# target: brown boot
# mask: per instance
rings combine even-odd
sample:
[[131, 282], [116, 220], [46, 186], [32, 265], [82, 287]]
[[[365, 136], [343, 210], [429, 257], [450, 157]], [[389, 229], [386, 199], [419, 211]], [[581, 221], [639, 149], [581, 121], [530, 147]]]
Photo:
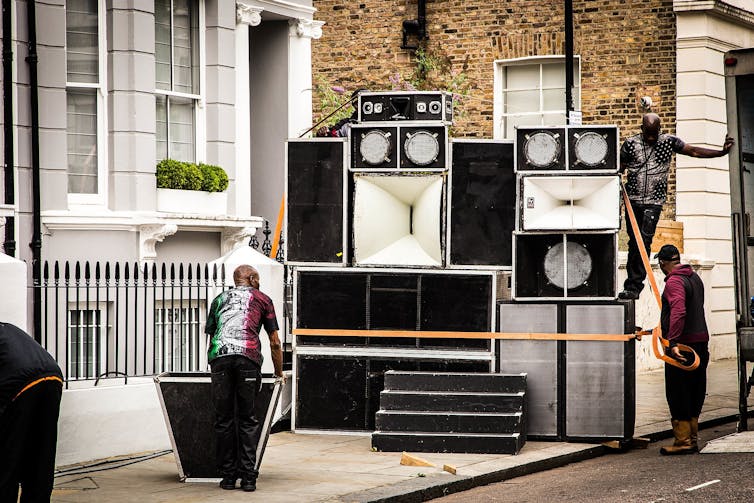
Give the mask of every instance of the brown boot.
[[690, 437], [691, 443], [694, 449], [698, 450], [698, 417], [692, 417], [690, 423], [690, 431], [691, 429]]
[[664, 455], [671, 455], [688, 454], [696, 452], [698, 450], [691, 442], [691, 421], [672, 420], [673, 429], [675, 440], [673, 445], [660, 448], [660, 453]]

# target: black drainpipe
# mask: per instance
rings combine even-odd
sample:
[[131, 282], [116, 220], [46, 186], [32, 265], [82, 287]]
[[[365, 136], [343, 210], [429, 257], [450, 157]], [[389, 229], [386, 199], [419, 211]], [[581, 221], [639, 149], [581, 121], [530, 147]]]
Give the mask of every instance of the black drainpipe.
[[38, 59], [36, 37], [36, 17], [35, 6], [36, 0], [28, 0], [27, 4], [28, 42], [28, 55], [26, 59], [29, 65], [31, 120], [31, 134], [32, 190], [33, 228], [32, 240], [30, 244], [32, 251], [33, 306], [33, 313], [34, 339], [41, 343], [41, 250], [42, 246], [41, 225], [40, 190], [39, 137], [38, 77], [37, 73]]
[[[12, 69], [13, 59], [11, 9], [12, 0], [2, 0], [2, 22], [3, 70], [4, 138], [4, 203], [8, 205], [15, 204], [14, 150], [13, 113], [13, 82]], [[5, 227], [3, 247], [6, 255], [15, 256], [16, 247], [15, 236], [15, 220], [13, 216], [5, 217]]]

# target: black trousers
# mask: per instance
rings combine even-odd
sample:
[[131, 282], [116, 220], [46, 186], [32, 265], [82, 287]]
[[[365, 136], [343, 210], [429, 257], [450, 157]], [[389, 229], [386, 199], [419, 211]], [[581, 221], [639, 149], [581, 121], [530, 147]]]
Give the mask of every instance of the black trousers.
[[692, 343], [686, 344], [694, 349], [700, 358], [700, 366], [693, 371], [687, 371], [665, 363], [665, 382], [666, 396], [672, 419], [686, 421], [694, 417], [699, 417], [706, 396], [706, 371], [709, 360], [708, 342]]
[[[634, 291], [640, 293], [644, 286], [643, 282], [646, 277], [646, 272], [644, 268], [638, 246], [637, 240], [634, 234], [627, 212], [625, 214], [625, 221], [629, 238], [628, 245], [627, 272], [627, 278], [624, 283], [624, 290]], [[650, 253], [650, 249], [662, 208], [662, 205], [645, 205], [632, 202], [631, 205], [638, 224], [643, 244], [648, 254]]]
[[254, 415], [255, 400], [261, 384], [261, 369], [256, 363], [243, 356], [233, 355], [216, 358], [211, 363], [212, 398], [215, 411], [216, 457], [219, 472], [224, 477], [256, 478], [259, 472], [255, 469], [256, 457], [256, 449], [261, 435], [261, 424]]
[[62, 383], [54, 381], [44, 381], [27, 390], [11, 403], [0, 418], [0, 502], [16, 502], [18, 497], [19, 483], [21, 487], [21, 503], [49, 502], [53, 486], [57, 436], [57, 427], [62, 391]]

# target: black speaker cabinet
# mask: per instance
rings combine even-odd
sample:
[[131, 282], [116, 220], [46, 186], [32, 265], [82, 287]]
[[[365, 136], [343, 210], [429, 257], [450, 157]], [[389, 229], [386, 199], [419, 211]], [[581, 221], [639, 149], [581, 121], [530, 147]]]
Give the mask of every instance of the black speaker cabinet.
[[443, 171], [447, 169], [446, 156], [448, 135], [446, 126], [431, 125], [412, 122], [397, 124], [354, 124], [351, 129], [351, 145], [352, 169], [362, 171], [382, 171], [398, 169], [416, 171]]
[[512, 263], [512, 234], [515, 222], [516, 183], [514, 171], [513, 141], [475, 140], [452, 140], [452, 153], [450, 223], [450, 265], [477, 265], [510, 267]]
[[619, 135], [617, 125], [588, 125], [582, 126], [541, 127], [537, 126], [521, 126], [516, 129], [516, 172], [561, 172], [566, 171], [578, 174], [616, 173], [619, 167], [618, 154]]
[[[163, 373], [154, 378], [177, 464], [180, 479], [188, 482], [206, 479], [219, 479], [223, 476], [217, 471], [215, 454], [214, 413], [211, 397], [211, 378], [209, 372], [192, 372], [190, 373]], [[258, 443], [256, 467], [260, 467], [282, 387], [272, 375], [263, 375], [262, 384], [255, 403], [255, 416], [262, 423], [261, 436]]]
[[566, 127], [552, 127], [520, 126], [516, 129], [515, 149], [516, 172], [552, 172], [565, 171], [567, 164]]
[[[635, 418], [635, 341], [619, 342], [596, 341], [508, 340], [502, 339], [498, 341], [499, 373], [527, 373], [528, 435], [530, 439], [554, 439], [574, 441], [602, 441], [608, 439], [627, 439], [633, 437]], [[498, 331], [505, 332], [603, 334], [624, 334], [633, 332], [635, 323], [634, 302], [607, 301], [590, 303], [537, 303], [503, 302], [498, 305]]]
[[617, 232], [612, 231], [599, 233], [578, 233], [548, 234], [514, 233], [514, 251], [513, 298], [517, 300], [550, 300], [565, 299], [589, 301], [615, 299], [617, 284]]
[[288, 140], [287, 145], [287, 212], [286, 260], [291, 264], [302, 263], [325, 263], [343, 265], [347, 257], [345, 238], [346, 205], [345, 200], [346, 172], [345, 165], [346, 139], [309, 139], [305, 140]]
[[[297, 268], [294, 278], [294, 327], [318, 329], [403, 330], [488, 332], [492, 329], [494, 294], [494, 276], [488, 272], [408, 272], [383, 269], [379, 270], [347, 269], [335, 271]], [[368, 346], [372, 347], [486, 351], [491, 347], [488, 339], [462, 339], [316, 336], [297, 336], [296, 345], [341, 346]]]
[[389, 370], [475, 373], [473, 372], [490, 372], [490, 362], [456, 359], [411, 358], [400, 354], [389, 356], [363, 356], [354, 351], [352, 355], [297, 355], [295, 372], [296, 380], [293, 430], [373, 431], [375, 427], [375, 413], [379, 410], [380, 394], [384, 387], [384, 373]]
[[405, 121], [431, 122], [451, 125], [453, 118], [453, 101], [451, 93], [430, 91], [390, 91], [386, 92], [363, 92], [359, 94], [358, 105], [358, 121], [366, 123], [372, 122]]
[[618, 152], [619, 135], [617, 126], [611, 125], [592, 125], [588, 126], [569, 126], [567, 131], [568, 137], [568, 171], [582, 171], [592, 173], [598, 172], [609, 173], [616, 173], [619, 167]]

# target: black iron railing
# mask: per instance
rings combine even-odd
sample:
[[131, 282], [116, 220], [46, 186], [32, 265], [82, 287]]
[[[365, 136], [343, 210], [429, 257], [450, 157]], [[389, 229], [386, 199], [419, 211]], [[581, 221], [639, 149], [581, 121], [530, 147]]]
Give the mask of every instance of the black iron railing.
[[39, 287], [42, 300], [41, 327], [41, 343], [55, 358], [63, 371], [66, 382], [89, 380], [97, 382], [102, 378], [148, 376], [167, 371], [193, 371], [206, 369], [206, 338], [204, 328], [208, 305], [217, 294], [228, 287], [224, 266], [192, 264], [141, 265], [136, 263], [45, 262]]

